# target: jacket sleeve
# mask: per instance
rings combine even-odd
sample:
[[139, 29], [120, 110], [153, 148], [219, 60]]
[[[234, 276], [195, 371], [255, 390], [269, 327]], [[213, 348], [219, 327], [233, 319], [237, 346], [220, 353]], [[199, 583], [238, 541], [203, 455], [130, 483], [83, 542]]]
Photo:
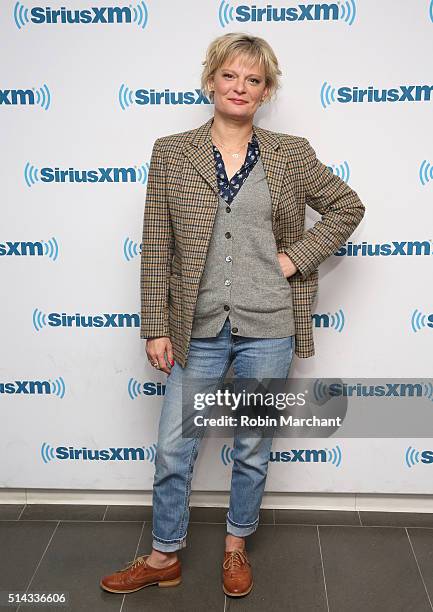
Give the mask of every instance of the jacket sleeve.
[[322, 262], [344, 244], [363, 218], [365, 212], [365, 208], [356, 192], [352, 189], [317, 158], [314, 150], [307, 139], [304, 139], [304, 170], [303, 175], [305, 195], [307, 204], [322, 215], [321, 219], [305, 232], [302, 238], [288, 247], [284, 251], [298, 268], [299, 274], [303, 279], [307, 278]]
[[168, 303], [169, 281], [173, 251], [173, 234], [166, 194], [166, 185], [164, 161], [160, 148], [159, 138], [154, 143], [151, 157], [148, 175], [143, 224], [140, 279], [141, 307], [141, 321], [140, 338], [146, 338], [164, 336], [169, 336], [168, 311]]

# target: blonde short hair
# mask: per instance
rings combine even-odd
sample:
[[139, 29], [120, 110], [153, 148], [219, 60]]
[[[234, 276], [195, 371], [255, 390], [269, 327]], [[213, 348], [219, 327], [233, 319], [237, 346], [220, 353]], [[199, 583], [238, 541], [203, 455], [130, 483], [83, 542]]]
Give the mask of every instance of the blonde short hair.
[[270, 45], [262, 38], [244, 33], [228, 33], [213, 40], [209, 46], [206, 53], [206, 59], [201, 63], [204, 66], [201, 77], [201, 89], [210, 99], [213, 103], [213, 94], [209, 89], [209, 81], [214, 75], [217, 69], [221, 67], [227, 60], [239, 55], [245, 55], [253, 63], [257, 62], [264, 67], [265, 75], [265, 83], [268, 88], [268, 93], [264, 101], [267, 102], [275, 95], [280, 86], [279, 77], [282, 73], [278, 65], [278, 61], [274, 52]]

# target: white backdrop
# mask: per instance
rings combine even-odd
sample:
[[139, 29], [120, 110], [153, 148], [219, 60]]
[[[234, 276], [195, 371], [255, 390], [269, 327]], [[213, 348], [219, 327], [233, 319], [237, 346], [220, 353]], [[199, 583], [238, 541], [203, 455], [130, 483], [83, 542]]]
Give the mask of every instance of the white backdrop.
[[[431, 345], [432, 333], [433, 111], [431, 61], [433, 54], [433, 5], [431, 1], [353, 0], [309, 8], [290, 1], [244, 3], [206, 0], [118, 2], [17, 2], [3, 0], [0, 7], [0, 32], [3, 45], [0, 88], [1, 154], [1, 188], [0, 264], [2, 277], [0, 392], [2, 439], [0, 450], [0, 487], [148, 490], [152, 487], [157, 426], [166, 376], [147, 365], [145, 342], [139, 338], [139, 257], [148, 163], [155, 138], [200, 126], [214, 111], [196, 94], [206, 47], [213, 38], [227, 31], [245, 31], [265, 37], [275, 49], [283, 72], [283, 86], [276, 101], [260, 109], [255, 122], [262, 127], [307, 137], [320, 158], [356, 190], [368, 211], [350, 241], [380, 255], [332, 256], [320, 268], [320, 287], [315, 313], [315, 327], [316, 357], [303, 360], [294, 358], [292, 376], [327, 377], [425, 377], [432, 375]], [[432, 493], [430, 466], [415, 453], [432, 447], [432, 439], [274, 439], [273, 450], [340, 448], [342, 462], [271, 462], [266, 491]], [[205, 439], [196, 466], [193, 489], [229, 490], [231, 439]], [[151, 90], [185, 94], [194, 104], [147, 103]], [[386, 89], [386, 101], [355, 101], [357, 90], [375, 88], [379, 99]], [[266, 7], [285, 9], [279, 22], [267, 14], [254, 22], [254, 9]], [[410, 469], [404, 456], [410, 446], [415, 454]], [[88, 460], [83, 449], [90, 449], [98, 459]], [[76, 316], [83, 316], [84, 326], [77, 326]], [[318, 218], [311, 210], [308, 225]], [[56, 21], [54, 11], [63, 8]]]

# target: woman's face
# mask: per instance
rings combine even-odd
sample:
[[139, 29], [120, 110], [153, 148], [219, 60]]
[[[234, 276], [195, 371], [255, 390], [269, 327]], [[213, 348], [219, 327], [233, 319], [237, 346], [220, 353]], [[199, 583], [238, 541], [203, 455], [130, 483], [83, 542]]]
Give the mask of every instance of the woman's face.
[[228, 117], [243, 119], [252, 119], [264, 96], [269, 92], [265, 84], [265, 75], [264, 68], [257, 63], [251, 64], [251, 60], [244, 56], [239, 55], [224, 63], [215, 73], [214, 77], [209, 82], [210, 89], [214, 90], [214, 101], [215, 111]]

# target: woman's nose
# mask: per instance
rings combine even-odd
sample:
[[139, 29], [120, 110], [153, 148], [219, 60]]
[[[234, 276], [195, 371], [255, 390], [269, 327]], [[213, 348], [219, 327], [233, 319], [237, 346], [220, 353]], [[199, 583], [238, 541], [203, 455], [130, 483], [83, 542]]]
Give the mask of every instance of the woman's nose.
[[245, 91], [245, 85], [243, 81], [239, 79], [239, 80], [236, 81], [234, 85], [234, 91], [237, 93], [241, 93]]

